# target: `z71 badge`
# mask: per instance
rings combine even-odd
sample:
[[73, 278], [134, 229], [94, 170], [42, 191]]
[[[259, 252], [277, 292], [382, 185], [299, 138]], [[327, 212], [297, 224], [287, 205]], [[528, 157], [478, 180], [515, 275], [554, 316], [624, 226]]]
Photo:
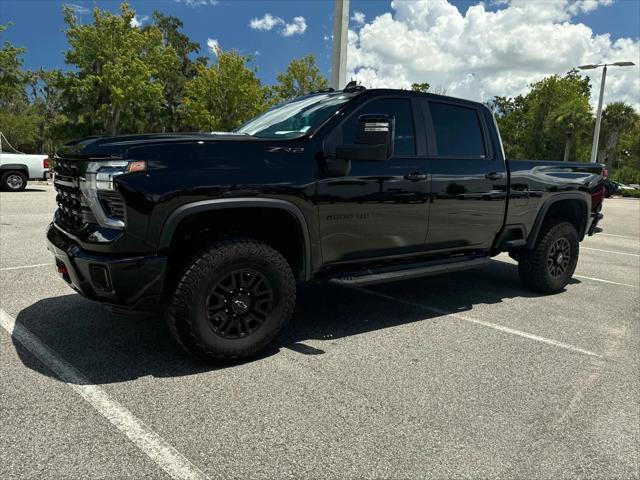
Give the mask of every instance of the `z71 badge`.
[[301, 147], [290, 147], [278, 146], [274, 146], [272, 147], [267, 147], [267, 152], [272, 153], [280, 152], [291, 153], [303, 153], [305, 148]]

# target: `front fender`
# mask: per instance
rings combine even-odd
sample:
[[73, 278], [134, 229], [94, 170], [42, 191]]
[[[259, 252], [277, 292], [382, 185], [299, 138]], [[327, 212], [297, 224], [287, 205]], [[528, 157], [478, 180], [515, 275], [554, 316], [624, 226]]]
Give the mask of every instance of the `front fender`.
[[304, 244], [302, 275], [305, 280], [311, 279], [311, 249], [308, 225], [306, 220], [300, 209], [292, 203], [284, 200], [265, 198], [229, 198], [227, 199], [216, 199], [193, 202], [180, 206], [169, 215], [162, 226], [158, 247], [161, 251], [169, 248], [175, 232], [182, 221], [192, 215], [209, 211], [240, 208], [271, 208], [283, 210], [292, 215], [298, 224], [302, 233]]

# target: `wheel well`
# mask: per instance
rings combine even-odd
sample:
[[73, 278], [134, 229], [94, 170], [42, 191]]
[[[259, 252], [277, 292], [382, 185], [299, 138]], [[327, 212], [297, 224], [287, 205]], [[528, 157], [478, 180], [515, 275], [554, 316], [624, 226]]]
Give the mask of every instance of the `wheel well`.
[[185, 261], [196, 251], [204, 247], [210, 242], [220, 238], [236, 236], [247, 237], [264, 242], [282, 254], [289, 264], [296, 278], [305, 279], [305, 238], [299, 221], [291, 214], [284, 210], [276, 208], [257, 208], [229, 208], [195, 213], [182, 220], [174, 232], [169, 249], [169, 262], [165, 284], [170, 288], [181, 272]]
[[543, 222], [549, 219], [554, 219], [566, 221], [575, 226], [580, 241], [584, 237], [587, 221], [587, 206], [584, 200], [576, 199], [578, 198], [567, 199], [559, 200], [550, 205], [548, 209], [542, 215], [541, 221], [537, 221], [533, 233], [532, 238], [529, 243], [534, 245]]
[[6, 173], [10, 171], [17, 171], [23, 173], [27, 178], [28, 180], [29, 176], [29, 171], [27, 166], [25, 165], [13, 164], [8, 164], [0, 166], [0, 177], [1, 177]]

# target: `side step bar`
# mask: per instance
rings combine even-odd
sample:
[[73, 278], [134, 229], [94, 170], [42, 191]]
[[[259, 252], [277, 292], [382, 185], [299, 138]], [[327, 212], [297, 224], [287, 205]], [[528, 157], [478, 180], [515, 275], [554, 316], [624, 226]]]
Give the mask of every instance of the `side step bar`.
[[362, 286], [388, 282], [429, 276], [481, 267], [487, 265], [490, 261], [490, 257], [474, 257], [470, 259], [464, 259], [453, 261], [403, 269], [401, 270], [383, 271], [374, 269], [370, 269], [352, 275], [340, 277], [336, 277], [329, 280], [332, 283], [344, 286]]

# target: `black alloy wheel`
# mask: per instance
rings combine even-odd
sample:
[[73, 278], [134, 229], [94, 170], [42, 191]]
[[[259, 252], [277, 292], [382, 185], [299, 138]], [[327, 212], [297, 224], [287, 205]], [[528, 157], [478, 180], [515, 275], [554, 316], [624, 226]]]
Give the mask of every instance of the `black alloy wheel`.
[[547, 257], [547, 266], [548, 272], [552, 277], [557, 278], [564, 274], [571, 260], [571, 250], [569, 241], [567, 238], [561, 237], [552, 244]]
[[532, 290], [544, 293], [557, 293], [562, 291], [570, 281], [576, 268], [579, 254], [579, 239], [575, 226], [567, 221], [552, 218], [545, 221], [542, 226], [534, 247], [530, 249], [526, 248], [518, 252], [518, 270], [523, 283]]
[[242, 338], [252, 334], [264, 324], [273, 308], [274, 289], [267, 277], [256, 270], [247, 268], [233, 270], [216, 283], [206, 301], [207, 312], [212, 331], [221, 337], [228, 339]]
[[262, 350], [271, 343], [292, 315], [296, 297], [296, 284], [290, 265], [280, 252], [258, 240], [236, 237], [215, 241], [193, 255], [184, 265], [182, 275], [168, 301], [165, 311], [170, 332], [182, 347], [194, 356], [214, 361], [231, 361], [246, 358]]

